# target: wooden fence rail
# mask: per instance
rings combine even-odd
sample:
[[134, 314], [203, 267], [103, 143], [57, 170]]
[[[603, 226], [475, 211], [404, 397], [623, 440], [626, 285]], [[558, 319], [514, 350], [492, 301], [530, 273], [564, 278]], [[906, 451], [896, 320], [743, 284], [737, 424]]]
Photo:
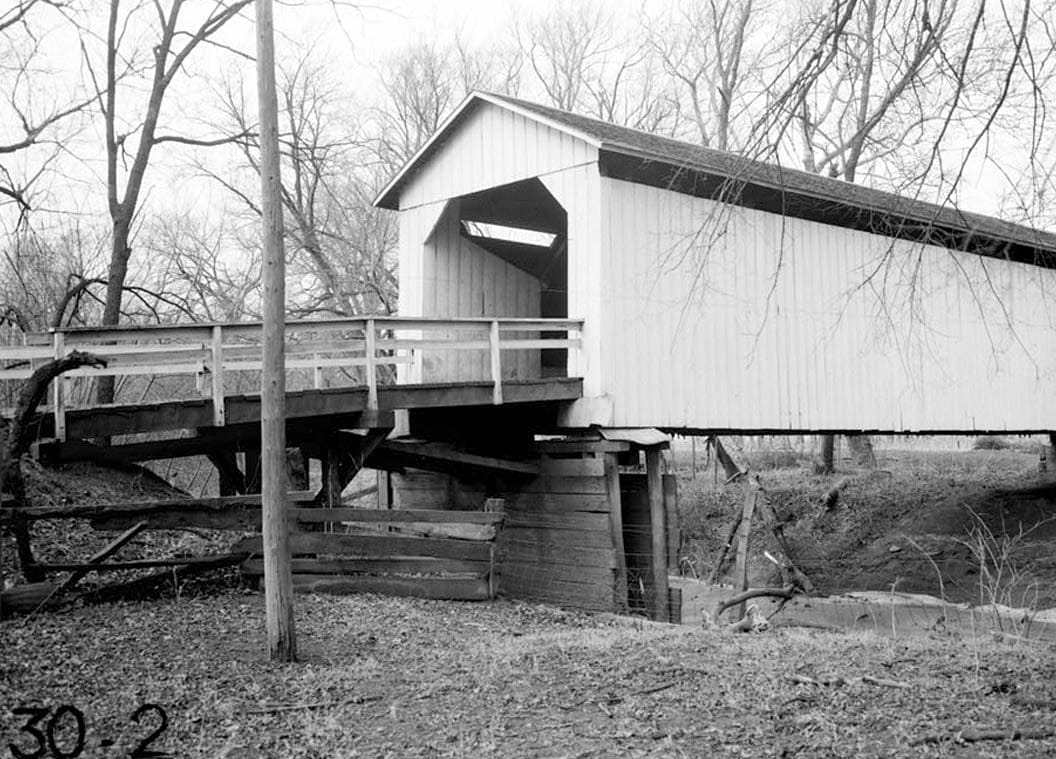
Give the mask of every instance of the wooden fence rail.
[[[433, 319], [406, 317], [331, 319], [287, 322], [286, 331], [286, 369], [311, 369], [314, 389], [323, 388], [323, 369], [362, 370], [366, 387], [368, 409], [378, 408], [378, 368], [414, 364], [425, 351], [482, 351], [488, 353], [493, 403], [502, 404], [502, 351], [552, 348], [577, 350], [581, 347], [582, 319], [482, 318]], [[27, 337], [26, 345], [0, 347], [0, 380], [24, 380], [42, 363], [58, 358], [75, 349], [93, 353], [108, 362], [103, 368], [85, 367], [72, 371], [54, 383], [51, 402], [57, 439], [65, 440], [65, 416], [68, 405], [67, 383], [71, 378], [109, 376], [195, 376], [197, 391], [212, 398], [214, 426], [225, 425], [224, 377], [240, 372], [261, 371], [262, 325], [255, 322], [172, 326], [163, 325], [128, 328], [72, 328]]]
[[[294, 586], [301, 589], [336, 593], [371, 592], [450, 600], [483, 600], [495, 597], [497, 586], [496, 563], [496, 538], [505, 516], [502, 512], [450, 511], [414, 511], [337, 508], [333, 509], [290, 509], [291, 526], [325, 522], [338, 525], [343, 532], [290, 532], [290, 549], [293, 554]], [[243, 574], [254, 578], [263, 574], [261, 536], [241, 540], [234, 549], [251, 555], [243, 565]]]
[[[437, 599], [482, 600], [496, 597], [496, 541], [507, 514], [503, 511], [361, 509], [348, 507], [328, 508], [304, 508], [312, 493], [297, 490], [286, 495], [295, 586], [302, 589], [335, 592], [375, 592]], [[0, 509], [0, 526], [18, 520], [86, 519], [97, 530], [125, 530], [131, 523], [133, 531], [196, 528], [258, 533], [238, 541], [227, 555], [192, 558], [144, 559], [106, 564], [101, 561], [39, 565], [46, 572], [118, 571], [170, 567], [206, 569], [241, 562], [244, 576], [255, 579], [263, 575], [260, 496], [241, 496], [81, 506], [62, 505]], [[331, 531], [316, 531], [324, 523]]]

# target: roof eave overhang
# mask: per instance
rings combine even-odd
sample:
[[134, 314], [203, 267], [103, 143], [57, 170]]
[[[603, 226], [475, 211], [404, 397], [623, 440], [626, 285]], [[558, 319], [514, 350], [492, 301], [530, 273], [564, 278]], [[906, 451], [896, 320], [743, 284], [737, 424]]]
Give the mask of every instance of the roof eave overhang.
[[[801, 191], [792, 184], [780, 181], [781, 167], [746, 160], [743, 176], [735, 176], [701, 167], [661, 160], [654, 155], [621, 144], [608, 142], [601, 145], [599, 152], [599, 167], [602, 175], [749, 208], [866, 231], [1049, 268], [1056, 268], [1056, 247], [1050, 247], [1040, 240], [1004, 237], [981, 232], [973, 227], [965, 214], [956, 209], [947, 209], [947, 214], [956, 214], [965, 223], [957, 224], [948, 219], [940, 219], [941, 209], [928, 216], [870, 203], [850, 203], [834, 194]], [[891, 204], [898, 205], [900, 197], [891, 195]]]

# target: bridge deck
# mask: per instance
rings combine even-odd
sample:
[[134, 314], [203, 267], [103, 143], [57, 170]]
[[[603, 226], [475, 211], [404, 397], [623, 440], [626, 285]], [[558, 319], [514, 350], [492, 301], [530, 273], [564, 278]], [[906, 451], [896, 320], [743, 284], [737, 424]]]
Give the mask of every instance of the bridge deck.
[[[519, 318], [457, 319], [366, 317], [289, 322], [286, 329], [287, 420], [306, 425], [317, 419], [327, 427], [397, 410], [519, 404], [573, 400], [582, 396], [582, 380], [574, 377], [547, 378], [555, 353], [568, 359], [560, 373], [574, 374], [583, 323], [579, 320]], [[105, 360], [105, 367], [80, 367], [53, 383], [50, 406], [37, 420], [38, 437], [51, 437], [60, 441], [179, 430], [220, 431], [260, 423], [260, 395], [239, 393], [246, 387], [260, 387], [262, 325], [258, 323], [174, 325], [126, 328], [72, 328], [29, 337], [25, 345], [0, 347], [0, 382], [7, 381], [8, 394], [39, 366], [76, 348]], [[134, 404], [91, 405], [93, 379], [103, 376], [123, 377], [131, 383], [123, 393], [141, 399]], [[550, 351], [547, 369], [542, 364], [543, 351]], [[163, 388], [154, 383], [161, 378], [170, 383]]]
[[[212, 399], [191, 399], [139, 404], [118, 404], [71, 410], [66, 413], [66, 433], [69, 438], [81, 439], [138, 433], [210, 428], [216, 432]], [[378, 385], [376, 411], [385, 411], [493, 405], [493, 384], [489, 382], [468, 382], [407, 385]], [[351, 426], [362, 413], [369, 410], [367, 388], [353, 387], [303, 390], [287, 393], [286, 414], [289, 420], [311, 421], [325, 418], [329, 426], [343, 417]], [[502, 383], [503, 405], [575, 400], [582, 396], [582, 380], [578, 378], [554, 378], [540, 380], [506, 381]], [[225, 427], [260, 423], [260, 394], [242, 394], [225, 397]], [[48, 413], [39, 419], [42, 437], [54, 437], [54, 417]]]

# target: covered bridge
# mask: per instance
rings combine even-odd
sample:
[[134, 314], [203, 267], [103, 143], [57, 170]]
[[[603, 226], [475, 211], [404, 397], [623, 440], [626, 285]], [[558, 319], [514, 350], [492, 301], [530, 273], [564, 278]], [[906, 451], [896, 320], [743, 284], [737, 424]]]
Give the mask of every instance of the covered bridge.
[[[563, 375], [583, 377], [583, 398], [566, 405], [562, 425], [743, 432], [1047, 432], [1056, 428], [1056, 316], [1049, 304], [1056, 289], [1056, 236], [1035, 230], [677, 141], [504, 96], [473, 92], [380, 194], [375, 204], [399, 211], [400, 315], [427, 317], [562, 317], [583, 320], [581, 347], [570, 351], [524, 351], [503, 365], [508, 377]], [[415, 381], [439, 380], [488, 370], [438, 355], [407, 368]]]

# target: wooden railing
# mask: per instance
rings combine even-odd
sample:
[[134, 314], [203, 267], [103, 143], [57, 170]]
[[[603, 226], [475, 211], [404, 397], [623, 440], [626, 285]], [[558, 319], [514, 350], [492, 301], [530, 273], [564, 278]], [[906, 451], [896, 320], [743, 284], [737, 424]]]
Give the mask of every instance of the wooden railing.
[[[367, 391], [367, 408], [378, 408], [378, 368], [414, 365], [427, 350], [487, 352], [494, 403], [502, 403], [502, 351], [552, 348], [574, 350], [580, 346], [583, 320], [518, 318], [482, 319], [467, 318], [439, 319], [404, 317], [379, 317], [288, 322], [286, 329], [286, 369], [311, 369], [313, 388], [322, 388], [325, 368], [362, 371]], [[23, 346], [0, 347], [0, 380], [24, 380], [37, 366], [75, 350], [90, 352], [106, 361], [106, 368], [83, 367], [70, 372], [53, 384], [52, 401], [56, 438], [65, 440], [66, 385], [72, 377], [194, 375], [198, 393], [212, 397], [215, 426], [225, 425], [224, 380], [235, 373], [261, 371], [262, 325], [258, 322], [124, 328], [73, 328], [31, 336]]]

